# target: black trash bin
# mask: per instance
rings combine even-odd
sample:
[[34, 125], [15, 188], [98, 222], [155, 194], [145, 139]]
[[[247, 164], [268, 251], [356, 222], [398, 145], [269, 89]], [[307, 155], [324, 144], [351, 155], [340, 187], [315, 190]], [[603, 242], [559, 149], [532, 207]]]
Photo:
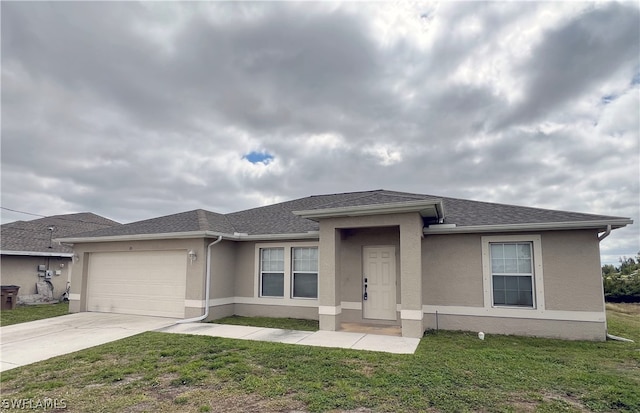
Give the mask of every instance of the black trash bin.
[[1, 293], [1, 310], [10, 310], [14, 309], [17, 301], [18, 291], [21, 286], [11, 285], [0, 285]]

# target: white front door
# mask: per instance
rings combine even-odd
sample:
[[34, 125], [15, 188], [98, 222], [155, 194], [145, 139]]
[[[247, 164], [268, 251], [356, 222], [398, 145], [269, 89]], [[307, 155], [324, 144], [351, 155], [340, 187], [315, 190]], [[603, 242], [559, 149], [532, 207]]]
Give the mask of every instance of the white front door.
[[375, 247], [363, 247], [363, 318], [372, 319], [397, 320], [396, 309], [396, 267], [395, 246], [377, 246]]

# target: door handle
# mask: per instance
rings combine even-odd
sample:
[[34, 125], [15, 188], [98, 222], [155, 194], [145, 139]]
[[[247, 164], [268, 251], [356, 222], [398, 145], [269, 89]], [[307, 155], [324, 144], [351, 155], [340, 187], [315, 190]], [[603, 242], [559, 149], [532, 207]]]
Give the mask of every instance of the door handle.
[[367, 286], [367, 278], [364, 278], [364, 287], [363, 300], [367, 300], [368, 299]]

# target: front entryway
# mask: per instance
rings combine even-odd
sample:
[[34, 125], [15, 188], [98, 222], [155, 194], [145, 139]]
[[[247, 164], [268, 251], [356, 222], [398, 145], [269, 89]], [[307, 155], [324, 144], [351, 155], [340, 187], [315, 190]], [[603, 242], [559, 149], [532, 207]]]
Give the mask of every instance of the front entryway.
[[397, 320], [396, 299], [396, 261], [395, 246], [365, 246], [363, 250], [363, 318], [368, 319], [393, 320]]

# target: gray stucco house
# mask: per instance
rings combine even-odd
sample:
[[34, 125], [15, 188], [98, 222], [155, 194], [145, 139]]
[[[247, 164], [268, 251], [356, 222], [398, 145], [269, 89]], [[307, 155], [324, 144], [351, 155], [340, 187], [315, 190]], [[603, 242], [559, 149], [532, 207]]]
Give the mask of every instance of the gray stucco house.
[[[70, 269], [73, 257], [73, 248], [53, 242], [53, 238], [68, 236], [79, 233], [113, 227], [121, 224], [92, 213], [85, 213], [59, 215], [26, 221], [19, 221], [3, 224], [0, 228], [1, 248], [0, 246], [2, 285], [19, 285], [18, 302], [29, 302], [28, 298], [37, 295], [36, 283], [45, 282], [51, 290], [52, 298], [58, 300], [66, 290], [67, 285], [70, 280]], [[33, 297], [32, 302], [38, 302], [37, 297]]]
[[319, 319], [321, 330], [339, 330], [344, 322], [400, 326], [404, 337], [421, 337], [426, 329], [439, 328], [576, 339], [605, 340], [606, 324], [598, 243], [610, 231], [633, 223], [627, 218], [549, 210], [383, 190], [361, 192], [319, 195], [228, 214], [197, 210], [126, 224], [59, 240], [72, 245], [79, 259], [73, 264], [70, 311], [116, 312], [181, 318], [203, 316], [208, 320], [235, 314]]

